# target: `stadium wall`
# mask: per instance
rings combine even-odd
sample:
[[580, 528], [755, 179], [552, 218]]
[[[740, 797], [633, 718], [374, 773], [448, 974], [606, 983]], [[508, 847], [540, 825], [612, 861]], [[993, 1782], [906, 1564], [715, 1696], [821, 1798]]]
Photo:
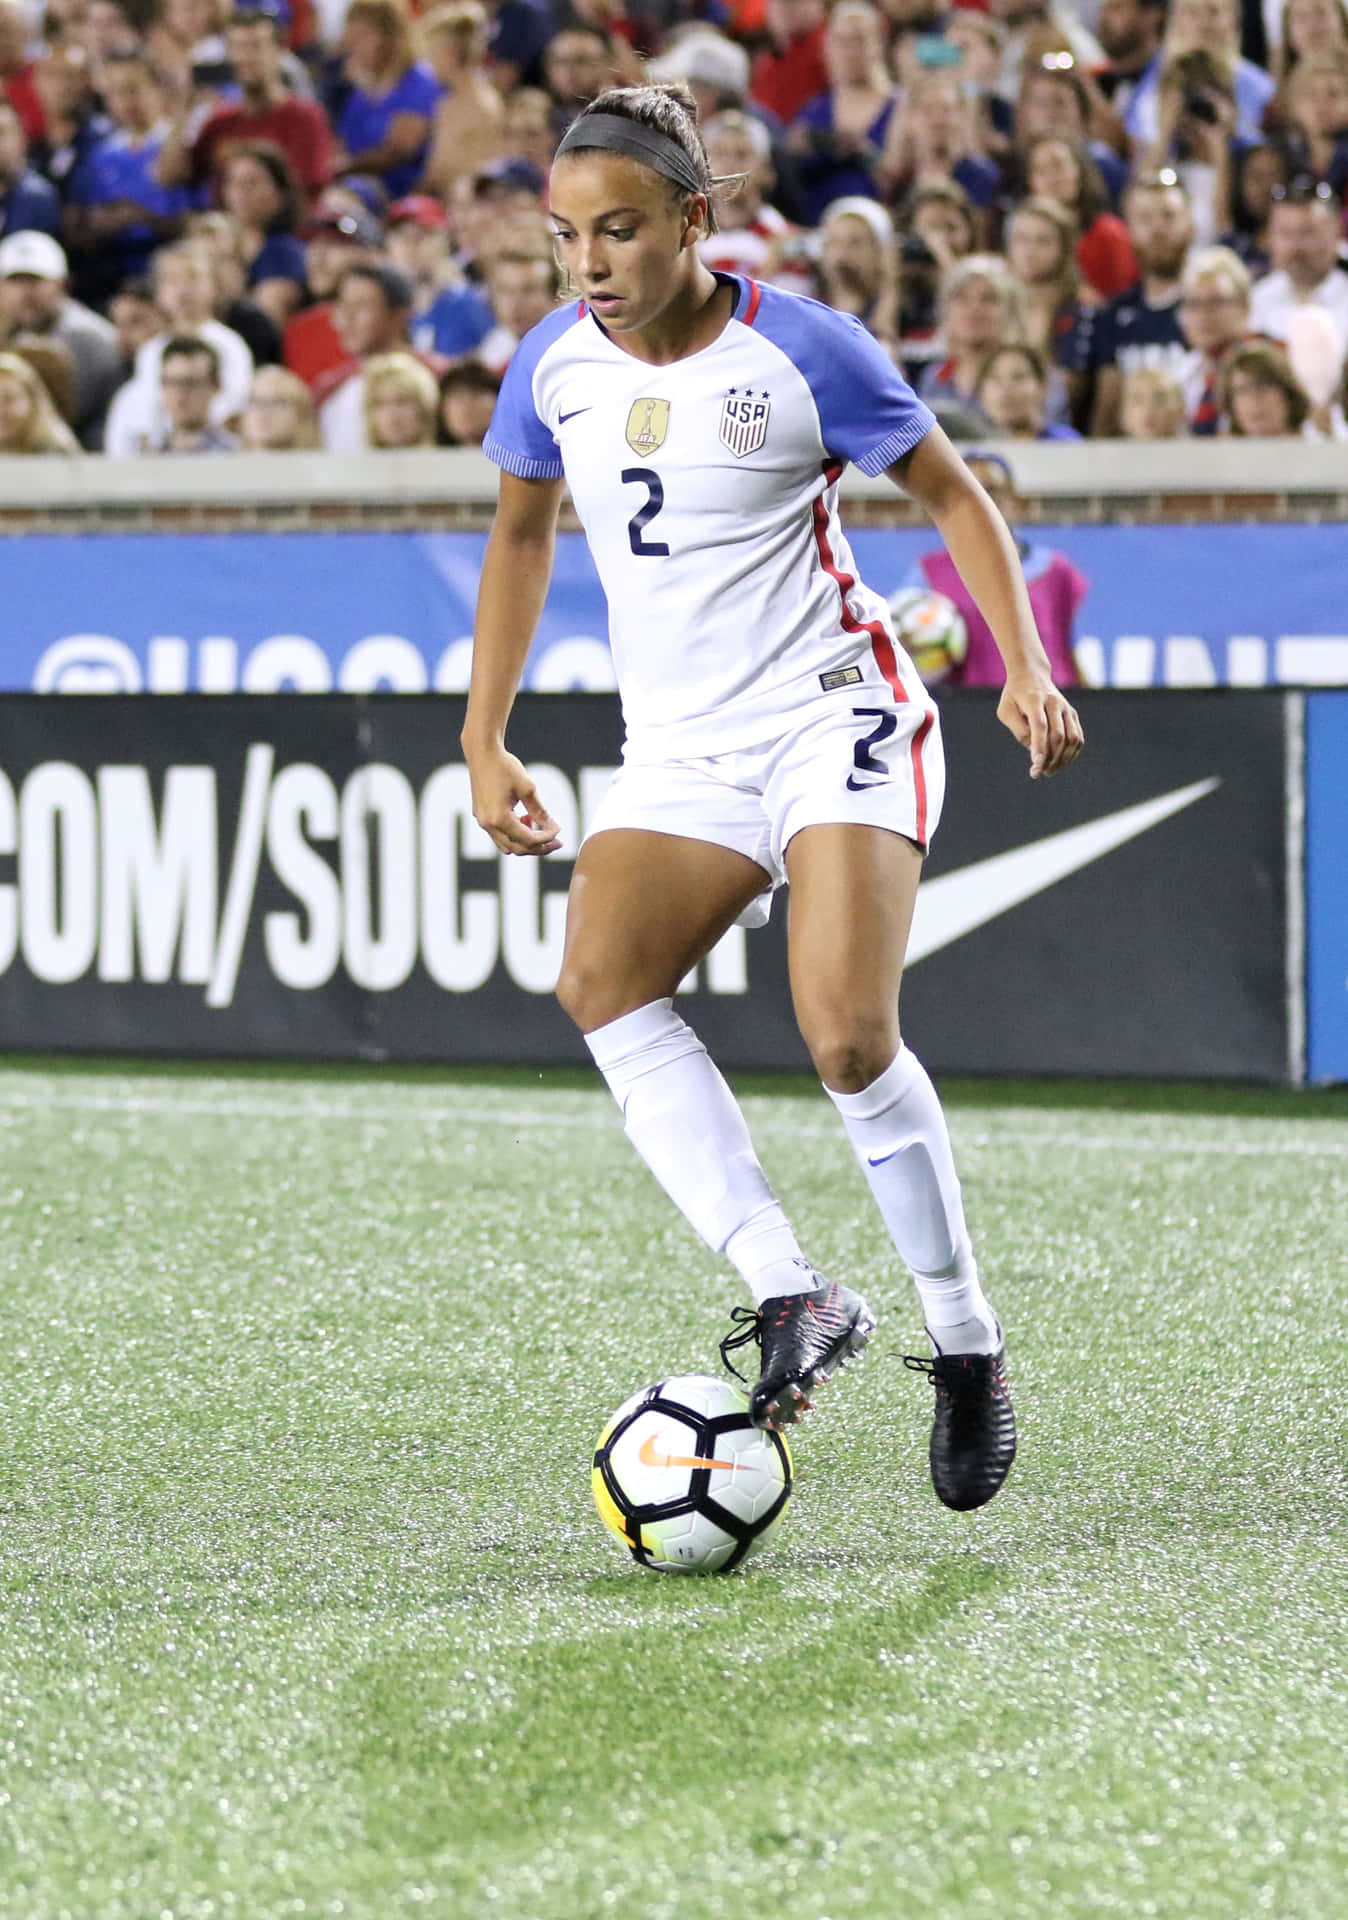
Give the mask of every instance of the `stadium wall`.
[[[466, 685], [473, 600], [497, 476], [476, 453], [206, 456], [192, 461], [0, 460], [0, 691], [461, 691]], [[1348, 517], [1348, 478], [1341, 447], [1223, 443], [1035, 445], [1011, 449], [1026, 502], [1026, 538], [1038, 547], [1063, 549], [1090, 583], [1076, 628], [1084, 673], [1091, 684], [1117, 686], [1348, 685], [1348, 637], [1341, 609], [1343, 523]], [[525, 675], [538, 691], [612, 688], [602, 596], [582, 537], [573, 525], [560, 534], [555, 581]], [[863, 576], [887, 593], [902, 585], [933, 536], [891, 485], [848, 474], [845, 509]]]
[[[512, 736], [562, 827], [565, 852], [544, 862], [501, 859], [471, 819], [468, 780], [457, 749], [460, 697], [187, 695], [177, 698], [9, 695], [0, 704], [0, 1048], [148, 1054], [451, 1061], [582, 1062], [584, 1048], [553, 1002], [573, 851], [617, 761], [621, 721], [613, 695], [522, 696]], [[1090, 752], [1067, 780], [1031, 784], [1022, 754], [997, 723], [992, 695], [962, 695], [944, 704], [951, 792], [919, 906], [905, 991], [905, 1027], [934, 1068], [947, 1072], [1132, 1075], [1297, 1082], [1304, 1073], [1299, 816], [1304, 695], [1267, 689], [1084, 694]], [[790, 1013], [782, 906], [762, 932], [732, 931], [685, 988], [688, 1015], [728, 1067], [806, 1066]]]

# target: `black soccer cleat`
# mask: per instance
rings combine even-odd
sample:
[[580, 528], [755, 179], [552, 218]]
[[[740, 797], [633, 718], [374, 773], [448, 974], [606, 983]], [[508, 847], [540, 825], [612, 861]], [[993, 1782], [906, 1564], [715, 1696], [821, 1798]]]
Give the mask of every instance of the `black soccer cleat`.
[[1005, 1371], [1005, 1344], [993, 1354], [937, 1354], [931, 1359], [905, 1356], [904, 1366], [927, 1375], [935, 1386], [936, 1402], [929, 1456], [932, 1481], [940, 1500], [949, 1508], [964, 1512], [986, 1505], [1002, 1487], [1015, 1457], [1017, 1441], [1015, 1417]]
[[728, 1357], [730, 1352], [755, 1340], [760, 1348], [761, 1373], [750, 1395], [750, 1418], [755, 1426], [775, 1432], [794, 1424], [812, 1407], [809, 1390], [827, 1383], [834, 1372], [863, 1351], [876, 1322], [868, 1303], [857, 1293], [837, 1283], [822, 1282], [813, 1291], [767, 1299], [757, 1311], [739, 1306], [731, 1311], [737, 1328], [720, 1343], [721, 1356], [729, 1370], [743, 1378]]

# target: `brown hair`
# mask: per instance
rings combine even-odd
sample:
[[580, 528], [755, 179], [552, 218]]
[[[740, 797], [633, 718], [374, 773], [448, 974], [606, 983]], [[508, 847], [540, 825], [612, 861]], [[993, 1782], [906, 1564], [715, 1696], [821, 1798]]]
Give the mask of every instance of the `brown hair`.
[[1071, 152], [1077, 169], [1079, 185], [1075, 203], [1071, 209], [1084, 233], [1107, 207], [1109, 202], [1100, 172], [1085, 142], [1074, 136], [1061, 133], [1047, 133], [1036, 136], [1025, 147], [1022, 170], [1024, 188], [1028, 193], [1034, 153], [1049, 141], [1061, 143]]
[[7, 376], [20, 384], [29, 402], [28, 422], [22, 433], [22, 443], [11, 450], [18, 453], [77, 452], [78, 445], [68, 426], [60, 419], [48, 388], [34, 367], [19, 352], [0, 352], [0, 377]]
[[414, 65], [415, 59], [411, 28], [404, 0], [350, 0], [345, 17], [345, 21], [364, 20], [385, 35], [389, 51], [381, 72], [399, 77]]
[[[700, 130], [697, 101], [690, 88], [683, 81], [639, 86], [609, 88], [598, 94], [576, 118], [580, 122], [589, 114], [611, 115], [626, 119], [666, 136], [677, 144], [690, 160], [699, 180], [699, 191], [708, 199], [707, 233], [718, 231], [713, 197], [716, 186]], [[666, 181], [672, 195], [680, 203], [687, 198], [686, 191], [673, 181]]]
[[1278, 388], [1287, 400], [1289, 433], [1299, 434], [1311, 411], [1309, 398], [1293, 371], [1284, 349], [1270, 341], [1258, 340], [1237, 347], [1226, 360], [1220, 375], [1220, 399], [1222, 411], [1230, 421], [1229, 433], [1239, 436], [1242, 430], [1236, 422], [1231, 403], [1232, 384], [1237, 373], [1246, 373], [1258, 386]]

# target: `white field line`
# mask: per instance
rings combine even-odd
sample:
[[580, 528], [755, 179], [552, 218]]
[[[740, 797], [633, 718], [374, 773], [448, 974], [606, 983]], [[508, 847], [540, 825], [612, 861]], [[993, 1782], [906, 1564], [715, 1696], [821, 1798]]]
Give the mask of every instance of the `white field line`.
[[[228, 1121], [254, 1119], [405, 1128], [410, 1124], [502, 1127], [520, 1130], [619, 1131], [618, 1115], [601, 1102], [592, 1110], [519, 1111], [477, 1100], [409, 1102], [396, 1108], [378, 1108], [365, 1103], [247, 1097], [212, 1099], [171, 1094], [7, 1090], [0, 1086], [0, 1119], [50, 1112], [136, 1117], [200, 1118]], [[1236, 1141], [1151, 1136], [1131, 1132], [1085, 1133], [1073, 1130], [1027, 1128], [1018, 1111], [1004, 1133], [971, 1128], [954, 1109], [951, 1129], [960, 1148], [1042, 1149], [1239, 1158], [1286, 1157], [1348, 1159], [1348, 1137], [1326, 1139], [1262, 1137]], [[844, 1139], [838, 1123], [826, 1115], [789, 1117], [756, 1111], [758, 1095], [744, 1102], [755, 1127], [766, 1135], [824, 1141]], [[1220, 1125], [1250, 1128], [1288, 1123], [1235, 1116], [1219, 1120]]]

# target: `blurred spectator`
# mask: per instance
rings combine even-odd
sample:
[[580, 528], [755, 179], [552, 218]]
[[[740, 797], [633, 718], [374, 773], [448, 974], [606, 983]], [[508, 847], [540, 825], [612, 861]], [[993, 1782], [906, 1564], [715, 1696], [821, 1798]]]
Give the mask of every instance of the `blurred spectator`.
[[321, 384], [315, 395], [323, 444], [329, 452], [357, 452], [366, 448], [364, 367], [377, 356], [408, 350], [413, 291], [410, 280], [393, 267], [373, 264], [348, 267], [342, 275], [333, 309], [333, 320], [347, 356], [341, 368]]
[[981, 129], [983, 150], [998, 159], [1009, 149], [1014, 120], [1013, 108], [997, 91], [1005, 53], [1006, 34], [1001, 22], [984, 13], [963, 8], [948, 16], [942, 31], [942, 45], [958, 51], [960, 57], [957, 71], [966, 89], [975, 99]]
[[41, 103], [35, 83], [33, 62], [30, 58], [30, 32], [28, 20], [21, 8], [10, 0], [0, 0], [0, 96], [9, 103], [18, 116], [27, 139], [35, 140], [41, 137], [44, 127]]
[[1081, 436], [1071, 426], [1048, 423], [1049, 378], [1047, 361], [1036, 347], [1014, 343], [1001, 346], [984, 361], [976, 381], [973, 398], [1000, 438], [1035, 440], [1078, 440]]
[[1343, 0], [1286, 0], [1282, 18], [1283, 32], [1276, 76], [1280, 87], [1284, 90], [1299, 61], [1313, 54], [1336, 53], [1348, 50], [1348, 7]]
[[389, 211], [387, 254], [393, 265], [409, 277], [415, 290], [410, 335], [416, 350], [454, 359], [470, 352], [486, 338], [495, 323], [491, 307], [478, 289], [469, 285], [451, 252], [451, 226], [444, 207], [431, 196], [415, 195], [394, 204]]
[[978, 249], [982, 220], [963, 190], [953, 180], [927, 182], [912, 193], [902, 209], [901, 278], [900, 290], [901, 336], [906, 342], [919, 343], [930, 340], [938, 327], [940, 286], [952, 266]]
[[59, 244], [48, 233], [19, 232], [0, 240], [0, 337], [7, 339], [22, 335], [60, 344], [69, 352], [75, 373], [71, 421], [85, 447], [98, 449], [108, 405], [123, 376], [122, 358], [115, 327], [68, 294], [66, 258]]
[[325, 112], [314, 101], [297, 97], [284, 78], [282, 31], [275, 0], [247, 0], [230, 21], [225, 35], [230, 67], [239, 93], [238, 101], [219, 105], [202, 122], [199, 105], [191, 101], [170, 127], [158, 165], [158, 176], [165, 185], [200, 185], [213, 181], [224, 149], [232, 143], [266, 141], [280, 148], [309, 196], [317, 194], [331, 178], [333, 169], [332, 137]]
[[93, 75], [97, 75], [103, 61], [119, 54], [140, 51], [141, 39], [120, 0], [89, 0], [81, 21], [77, 19], [73, 36], [83, 48]]
[[[1063, 553], [1016, 538], [1035, 623], [1050, 659], [1054, 681], [1061, 687], [1076, 684], [1080, 677], [1076, 664], [1073, 633], [1075, 616], [1088, 589], [1088, 581]], [[968, 634], [968, 650], [962, 663], [951, 670], [946, 684], [965, 687], [1002, 687], [1005, 678], [995, 640], [947, 552], [942, 549], [921, 555], [906, 583], [939, 592], [955, 603], [964, 618]], [[967, 468], [984, 487], [1014, 533], [1021, 509], [1011, 468], [1002, 456], [979, 451], [966, 455]]]
[[72, 453], [78, 451], [77, 443], [68, 426], [60, 418], [44, 383], [27, 361], [12, 352], [0, 352], [0, 456], [49, 453]]
[[546, 174], [553, 159], [556, 143], [551, 124], [551, 100], [542, 88], [521, 87], [507, 98], [504, 105], [504, 118], [500, 141], [501, 152], [506, 156], [521, 159]]
[[1287, 183], [1292, 172], [1282, 145], [1264, 142], [1238, 150], [1233, 163], [1231, 188], [1232, 228], [1222, 241], [1234, 250], [1256, 276], [1268, 269], [1268, 226], [1275, 189]]
[[830, 88], [807, 103], [788, 131], [787, 146], [796, 157], [806, 216], [811, 223], [818, 222], [829, 203], [844, 196], [877, 195], [876, 177], [898, 95], [888, 66], [883, 17], [870, 0], [838, 0], [828, 17], [824, 44]]
[[487, 264], [486, 289], [495, 324], [476, 349], [476, 357], [493, 372], [503, 373], [523, 336], [555, 307], [560, 291], [561, 273], [552, 251], [523, 246], [494, 253]]
[[1156, 367], [1140, 366], [1124, 375], [1120, 404], [1120, 431], [1126, 439], [1153, 441], [1182, 437], [1187, 431], [1185, 397], [1180, 382], [1167, 370]]
[[107, 120], [98, 110], [87, 53], [78, 42], [49, 46], [34, 67], [34, 80], [43, 114], [44, 132], [29, 145], [29, 163], [64, 195], [66, 184], [94, 144], [107, 130]]
[[1101, 45], [1082, 22], [1081, 10], [1068, 0], [988, 0], [988, 11], [1005, 26], [1006, 34], [998, 91], [1010, 102], [1018, 98], [1025, 64], [1041, 57], [1047, 50], [1069, 54], [1076, 66], [1091, 73], [1106, 63]]
[[0, 237], [22, 231], [41, 231], [56, 237], [61, 227], [60, 199], [51, 183], [29, 167], [27, 139], [19, 113], [9, 101], [0, 99]]
[[254, 377], [247, 404], [240, 422], [240, 447], [250, 451], [318, 450], [322, 444], [314, 403], [304, 382], [284, 368], [272, 366], [259, 369]]
[[1086, 358], [1095, 380], [1090, 424], [1093, 438], [1117, 433], [1123, 374], [1140, 365], [1162, 366], [1179, 375], [1187, 347], [1177, 318], [1180, 282], [1192, 236], [1192, 222], [1186, 193], [1172, 169], [1141, 177], [1130, 188], [1124, 204], [1128, 226], [1141, 274], [1135, 285], [1106, 303], [1092, 318]]
[[751, 71], [750, 56], [744, 47], [709, 25], [697, 21], [677, 29], [666, 50], [648, 64], [649, 78], [657, 82], [683, 81], [697, 100], [700, 119], [704, 124], [719, 112], [746, 107]]
[[489, 45], [489, 68], [493, 83], [505, 96], [520, 83], [541, 86], [541, 54], [554, 29], [553, 13], [543, 0], [485, 0], [490, 20]]
[[427, 62], [443, 92], [436, 108], [432, 137], [421, 183], [428, 192], [445, 195], [459, 174], [471, 174], [502, 151], [507, 108], [487, 72], [488, 16], [478, 0], [452, 0], [424, 16], [418, 29]]
[[521, 220], [541, 218], [545, 175], [525, 160], [507, 159], [493, 163], [469, 180], [460, 178], [455, 184], [450, 203], [451, 220], [457, 240], [457, 259], [469, 279], [481, 285], [485, 277], [486, 257], [509, 236]]
[[1222, 411], [1229, 423], [1228, 432], [1233, 436], [1262, 438], [1301, 436], [1310, 420], [1310, 400], [1293, 373], [1284, 350], [1269, 342], [1249, 342], [1237, 348], [1225, 362], [1221, 383]]
[[604, 89], [618, 81], [612, 44], [601, 28], [579, 23], [559, 30], [548, 43], [543, 56], [543, 70], [546, 87], [553, 102], [551, 121], [553, 132], [559, 137], [579, 112]]
[[479, 362], [469, 361], [447, 370], [441, 377], [439, 419], [441, 445], [476, 447], [481, 445], [490, 426], [500, 385], [500, 378]]
[[1257, 283], [1252, 294], [1250, 316], [1252, 330], [1285, 343], [1294, 315], [1304, 306], [1322, 307], [1334, 320], [1344, 351], [1348, 355], [1348, 268], [1339, 260], [1340, 210], [1328, 184], [1302, 180], [1285, 189], [1275, 189], [1269, 225], [1269, 246], [1272, 271]]
[[1128, 114], [1138, 85], [1158, 55], [1165, 26], [1166, 0], [1101, 0], [1094, 28], [1107, 58], [1105, 66], [1096, 73], [1097, 85], [1121, 120]]
[[715, 115], [704, 127], [704, 142], [714, 178], [728, 182], [716, 195], [717, 232], [700, 243], [701, 258], [714, 271], [740, 273], [810, 295], [815, 291], [814, 267], [808, 256], [808, 236], [791, 224], [767, 199], [774, 182], [770, 137], [762, 121], [735, 109]]
[[902, 197], [914, 187], [933, 181], [954, 180], [977, 208], [990, 207], [1000, 186], [1000, 172], [995, 162], [978, 150], [978, 128], [973, 107], [957, 77], [936, 69], [919, 75], [909, 88], [902, 112], [890, 118], [880, 172], [888, 198]]
[[1296, 166], [1318, 180], [1324, 180], [1342, 201], [1348, 185], [1348, 46], [1335, 52], [1311, 53], [1299, 61], [1284, 89], [1285, 112], [1290, 123], [1287, 143]]
[[113, 56], [101, 66], [100, 85], [110, 125], [91, 145], [67, 185], [66, 235], [77, 262], [81, 288], [92, 301], [104, 302], [126, 278], [143, 276], [158, 245], [179, 235], [193, 200], [187, 188], [162, 186], [155, 171], [167, 132], [162, 93], [146, 58], [140, 54]]
[[364, 385], [365, 428], [369, 448], [387, 450], [436, 445], [440, 392], [435, 375], [412, 354], [396, 352], [372, 358], [365, 366]]
[[1020, 288], [1002, 257], [994, 254], [974, 254], [957, 263], [947, 275], [942, 290], [942, 359], [932, 361], [920, 375], [916, 389], [931, 407], [947, 403], [976, 408], [976, 388], [981, 370], [988, 357], [1005, 344], [1021, 340], [1025, 329]]
[[232, 78], [223, 31], [226, 9], [225, 0], [165, 0], [157, 7], [143, 48], [180, 99], [195, 91], [199, 97], [219, 94]]
[[342, 275], [349, 266], [373, 261], [378, 254], [380, 239], [379, 225], [363, 210], [358, 213], [341, 208], [335, 195], [325, 197], [300, 232], [305, 245], [305, 276], [313, 304], [293, 317], [284, 329], [283, 360], [312, 389], [344, 362], [347, 354], [332, 320], [333, 300]]
[[283, 331], [269, 314], [250, 297], [246, 288], [246, 272], [239, 230], [229, 213], [208, 209], [188, 216], [186, 238], [201, 247], [210, 262], [214, 289], [213, 316], [243, 339], [255, 364], [272, 364], [281, 358]]
[[827, 7], [824, 0], [767, 0], [766, 19], [771, 44], [753, 60], [750, 76], [750, 98], [785, 126], [797, 118], [809, 102], [829, 88], [829, 77], [825, 56]]
[[[1224, 362], [1249, 333], [1251, 282], [1249, 272], [1239, 257], [1227, 248], [1217, 247], [1191, 255], [1183, 276], [1178, 312], [1181, 329], [1191, 351], [1181, 371], [1185, 413], [1190, 431], [1198, 437], [1217, 435], [1221, 425], [1220, 384]], [[1131, 437], [1166, 437], [1132, 434], [1125, 421], [1123, 431]]]
[[106, 451], [117, 458], [133, 454], [161, 435], [166, 425], [160, 398], [160, 359], [169, 338], [188, 336], [208, 342], [216, 354], [218, 383], [210, 404], [212, 424], [221, 426], [238, 414], [246, 403], [253, 372], [253, 357], [240, 335], [214, 318], [215, 286], [211, 257], [201, 245], [183, 241], [163, 250], [155, 257], [153, 273], [156, 301], [165, 318], [165, 329], [140, 347], [131, 379], [116, 392], [109, 410], [105, 438]]
[[1049, 53], [1025, 68], [1013, 123], [1016, 141], [1022, 148], [1035, 138], [1047, 135], [1061, 135], [1086, 147], [1100, 176], [1110, 205], [1116, 203], [1127, 180], [1127, 164], [1103, 141], [1091, 140], [1092, 100], [1088, 86], [1069, 54]]
[[899, 314], [898, 260], [892, 221], [883, 207], [862, 195], [836, 200], [827, 211], [820, 231], [819, 274], [819, 299], [830, 308], [855, 315], [877, 339], [890, 346], [898, 340]]
[[248, 294], [281, 331], [304, 300], [307, 291], [305, 253], [296, 231], [305, 210], [303, 188], [281, 149], [270, 142], [239, 142], [226, 148], [219, 174], [220, 204], [233, 221]]
[[1276, 84], [1265, 70], [1239, 56], [1239, 0], [1173, 0], [1162, 47], [1139, 81], [1124, 119], [1125, 130], [1141, 152], [1153, 148], [1161, 134], [1161, 81], [1165, 63], [1176, 56], [1199, 50], [1231, 61], [1232, 82], [1235, 105], [1234, 131], [1246, 140], [1257, 139]]
[[1159, 82], [1158, 138], [1149, 148], [1139, 151], [1138, 165], [1140, 172], [1172, 166], [1183, 183], [1190, 202], [1197, 243], [1210, 246], [1231, 222], [1231, 182], [1238, 145], [1234, 137], [1237, 115], [1233, 64], [1229, 55], [1193, 49], [1166, 59]]
[[1076, 225], [1071, 215], [1055, 200], [1030, 198], [1013, 211], [1006, 230], [1007, 263], [1021, 290], [1026, 339], [1053, 365], [1063, 370], [1076, 399], [1081, 385], [1090, 326], [1081, 299], [1076, 254]]
[[220, 361], [212, 344], [190, 334], [167, 338], [160, 355], [159, 398], [163, 424], [148, 435], [138, 451], [147, 454], [195, 454], [233, 451], [238, 443], [234, 435], [212, 422], [211, 413], [220, 389]]
[[147, 278], [126, 282], [109, 302], [108, 317], [115, 330], [121, 361], [121, 372], [118, 379], [129, 377], [139, 348], [165, 328], [165, 318], [155, 300], [152, 282]]
[[1139, 269], [1126, 223], [1108, 209], [1105, 188], [1089, 151], [1081, 141], [1064, 135], [1046, 135], [1030, 140], [1024, 152], [1024, 176], [1028, 193], [1035, 198], [1055, 200], [1070, 212], [1078, 224], [1077, 261], [1085, 282], [1098, 295], [1106, 299], [1133, 285]]
[[424, 166], [441, 89], [429, 66], [416, 59], [404, 0], [350, 0], [343, 27], [341, 104], [334, 103], [333, 124], [344, 151], [339, 169], [342, 174], [370, 174], [380, 179], [391, 199], [411, 192]]

